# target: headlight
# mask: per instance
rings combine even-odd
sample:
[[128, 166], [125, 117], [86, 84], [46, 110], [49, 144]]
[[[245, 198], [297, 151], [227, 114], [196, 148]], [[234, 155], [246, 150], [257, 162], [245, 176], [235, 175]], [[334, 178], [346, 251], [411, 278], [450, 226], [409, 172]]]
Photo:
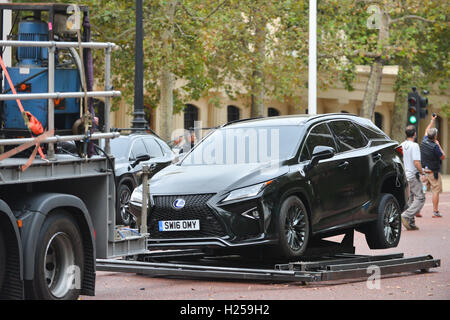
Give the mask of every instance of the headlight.
[[273, 180], [266, 182], [235, 190], [230, 192], [229, 195], [221, 202], [224, 202], [241, 199], [253, 197], [257, 195], [265, 186], [273, 182]]
[[130, 198], [130, 202], [133, 202], [137, 203], [142, 204], [142, 196], [143, 198], [142, 189], [142, 185], [140, 185], [140, 186], [134, 189]]

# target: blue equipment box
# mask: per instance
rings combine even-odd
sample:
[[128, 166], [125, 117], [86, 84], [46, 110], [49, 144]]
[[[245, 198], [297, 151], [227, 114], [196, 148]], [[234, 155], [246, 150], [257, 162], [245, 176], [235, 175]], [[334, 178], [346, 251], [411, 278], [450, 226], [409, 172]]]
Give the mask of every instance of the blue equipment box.
[[[71, 129], [73, 124], [80, 116], [80, 99], [72, 98], [70, 99], [63, 99], [59, 101], [55, 101], [55, 109], [54, 113], [55, 121], [55, 131]], [[55, 92], [80, 92], [80, 77], [77, 69], [55, 69]], [[25, 125], [16, 101], [5, 101], [3, 115], [5, 129], [27, 129]], [[29, 112], [40, 121], [44, 128], [48, 127], [48, 99], [42, 99], [40, 100], [23, 100], [21, 101], [25, 110]], [[17, 93], [48, 93], [48, 71], [47, 71], [26, 82], [24, 88], [25, 92], [19, 89]], [[15, 85], [36, 74], [47, 69], [38, 67], [10, 67], [8, 72], [12, 80]], [[8, 82], [5, 80], [5, 90], [10, 89]]]

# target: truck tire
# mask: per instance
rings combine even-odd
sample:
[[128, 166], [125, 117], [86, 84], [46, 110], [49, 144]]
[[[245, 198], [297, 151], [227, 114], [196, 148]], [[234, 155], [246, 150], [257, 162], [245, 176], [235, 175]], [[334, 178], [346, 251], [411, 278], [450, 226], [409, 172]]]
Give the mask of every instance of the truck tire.
[[50, 213], [44, 222], [38, 240], [35, 256], [35, 266], [34, 279], [26, 282], [26, 297], [29, 299], [46, 300], [73, 300], [77, 299], [80, 293], [83, 271], [84, 259], [83, 244], [80, 230], [74, 218], [64, 210], [56, 210]]
[[0, 228], [0, 292], [1, 292], [3, 285], [5, 277], [6, 263], [6, 249], [5, 242], [2, 229], [1, 230], [1, 225]]
[[310, 232], [309, 217], [305, 206], [299, 198], [295, 196], [290, 196], [281, 203], [278, 223], [279, 245], [279, 249], [283, 257], [288, 258], [297, 258], [303, 255], [307, 248]]
[[383, 249], [396, 247], [400, 241], [401, 229], [401, 209], [395, 197], [391, 194], [382, 194], [378, 209], [378, 213], [377, 220], [371, 223], [366, 230], [365, 235], [367, 243], [370, 249]]

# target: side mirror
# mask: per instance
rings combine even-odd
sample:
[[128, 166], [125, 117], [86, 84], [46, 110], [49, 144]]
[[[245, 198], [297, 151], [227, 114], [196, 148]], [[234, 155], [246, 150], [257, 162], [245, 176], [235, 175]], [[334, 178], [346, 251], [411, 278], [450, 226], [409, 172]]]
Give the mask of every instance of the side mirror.
[[323, 146], [316, 146], [313, 151], [312, 157], [310, 165], [311, 167], [314, 166], [321, 160], [332, 158], [335, 154], [335, 150], [331, 147]]
[[136, 167], [140, 162], [142, 162], [147, 161], [151, 159], [150, 155], [146, 154], [147, 155], [143, 155], [137, 156], [135, 160], [131, 165], [132, 168]]

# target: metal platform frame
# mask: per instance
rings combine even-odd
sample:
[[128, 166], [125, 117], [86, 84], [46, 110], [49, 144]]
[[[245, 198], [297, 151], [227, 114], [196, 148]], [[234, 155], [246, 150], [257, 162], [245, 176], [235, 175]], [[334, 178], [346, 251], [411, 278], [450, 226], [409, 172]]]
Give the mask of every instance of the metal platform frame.
[[440, 259], [434, 259], [431, 255], [412, 257], [404, 257], [403, 253], [380, 255], [358, 255], [354, 253], [353, 240], [353, 232], [349, 232], [341, 243], [320, 240], [315, 242], [314, 247], [309, 249], [308, 254], [300, 261], [289, 262], [261, 259], [250, 259], [238, 256], [208, 256], [203, 251], [195, 249], [179, 250], [151, 251], [147, 254], [138, 256], [139, 261], [104, 259], [97, 259], [97, 271], [136, 273], [153, 277], [169, 277], [235, 280], [247, 280], [269, 282], [292, 282], [311, 283], [327, 281], [367, 278], [373, 274], [368, 271], [375, 267], [379, 268], [380, 276], [399, 273], [412, 272], [426, 272], [432, 268], [440, 267]]

